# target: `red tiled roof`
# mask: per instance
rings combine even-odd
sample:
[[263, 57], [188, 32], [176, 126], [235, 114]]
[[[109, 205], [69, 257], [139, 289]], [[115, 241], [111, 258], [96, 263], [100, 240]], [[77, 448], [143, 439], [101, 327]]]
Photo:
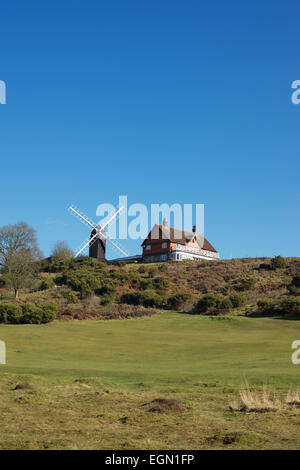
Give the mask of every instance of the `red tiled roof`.
[[[208, 251], [217, 252], [207, 239], [200, 234], [193, 232], [186, 231], [179, 229], [162, 225], [155, 224], [142, 244], [143, 247], [147, 239], [151, 238], [154, 240], [168, 240], [172, 242], [180, 244], [185, 245], [194, 237], [196, 237], [196, 240], [201, 248]], [[152, 237], [151, 236], [155, 230], [159, 232]]]

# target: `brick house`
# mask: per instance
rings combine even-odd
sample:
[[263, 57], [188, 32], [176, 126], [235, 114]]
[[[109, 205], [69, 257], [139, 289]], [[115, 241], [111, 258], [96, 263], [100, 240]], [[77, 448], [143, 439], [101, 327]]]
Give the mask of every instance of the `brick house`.
[[197, 233], [196, 226], [194, 226], [192, 232], [186, 231], [179, 229], [169, 227], [165, 218], [162, 225], [155, 224], [142, 244], [143, 252], [143, 262], [169, 261], [168, 260], [180, 261], [184, 259], [201, 260], [215, 260], [219, 258], [219, 254], [203, 235]]

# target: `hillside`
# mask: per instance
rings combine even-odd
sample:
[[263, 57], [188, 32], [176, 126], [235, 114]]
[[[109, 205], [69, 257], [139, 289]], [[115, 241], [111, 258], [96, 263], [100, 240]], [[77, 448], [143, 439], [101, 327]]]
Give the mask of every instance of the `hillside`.
[[[29, 325], [0, 324], [0, 337], [7, 345], [7, 360], [0, 378], [2, 433], [0, 437], [0, 449], [278, 449], [300, 449], [297, 434], [300, 417], [299, 368], [291, 361], [292, 343], [300, 335], [299, 310], [299, 286], [300, 258], [222, 260], [216, 263], [140, 264], [105, 264], [86, 258], [74, 260], [45, 260], [41, 263], [33, 285], [14, 300], [12, 291], [3, 285], [0, 289], [0, 314], [6, 313], [6, 323], [49, 323]], [[50, 324], [51, 313], [56, 312], [58, 320]], [[119, 319], [139, 316], [144, 318]]]
[[0, 303], [21, 303], [28, 302], [38, 305], [51, 301], [57, 305], [58, 317], [66, 319], [115, 318], [134, 316], [151, 315], [158, 309], [178, 310], [182, 312], [218, 315], [231, 314], [300, 314], [299, 293], [300, 258], [250, 258], [202, 262], [187, 261], [178, 263], [161, 263], [149, 264], [127, 263], [108, 264], [86, 257], [76, 259], [47, 259], [41, 263], [33, 286], [22, 293], [18, 301], [13, 300], [11, 291], [2, 283], [0, 290]]

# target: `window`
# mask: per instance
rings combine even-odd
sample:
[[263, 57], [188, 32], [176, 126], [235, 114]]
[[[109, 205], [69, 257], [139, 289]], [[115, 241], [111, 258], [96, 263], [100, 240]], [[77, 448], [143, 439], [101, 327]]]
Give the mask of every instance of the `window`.
[[151, 250], [151, 245], [146, 245], [146, 250], [149, 250], [147, 251]]
[[165, 248], [167, 248], [167, 242], [163, 242], [162, 245], [163, 250]]
[[166, 261], [167, 259], [167, 255], [161, 255], [160, 258], [162, 261]]

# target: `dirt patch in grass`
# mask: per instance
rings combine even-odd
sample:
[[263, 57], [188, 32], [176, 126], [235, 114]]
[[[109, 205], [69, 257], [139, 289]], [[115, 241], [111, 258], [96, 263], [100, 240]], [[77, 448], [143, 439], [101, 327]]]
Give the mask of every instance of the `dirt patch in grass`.
[[174, 399], [158, 398], [157, 398], [148, 403], [146, 403], [141, 406], [148, 406], [148, 411], [151, 412], [155, 412], [174, 411], [181, 411], [185, 408], [184, 407], [181, 403]]
[[27, 382], [23, 383], [20, 383], [16, 385], [13, 389], [14, 390], [33, 390], [32, 386], [28, 383]]
[[221, 443], [225, 445], [242, 444], [246, 445], [257, 444], [263, 440], [263, 435], [254, 432], [246, 431], [228, 431], [224, 432], [220, 432], [207, 439], [210, 441], [216, 441]]

